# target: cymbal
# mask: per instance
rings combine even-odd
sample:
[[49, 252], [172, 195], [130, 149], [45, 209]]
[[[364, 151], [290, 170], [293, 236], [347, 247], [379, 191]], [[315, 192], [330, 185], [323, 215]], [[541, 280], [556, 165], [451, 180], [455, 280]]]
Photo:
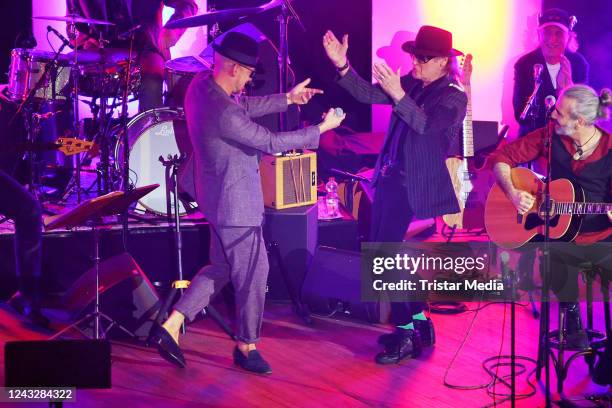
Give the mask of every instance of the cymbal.
[[165, 28], [173, 29], [182, 28], [196, 27], [229, 21], [236, 19], [261, 13], [281, 5], [283, 0], [272, 0], [262, 6], [256, 7], [230, 9], [211, 12], [195, 16], [180, 19], [172, 21], [166, 24]]
[[69, 14], [65, 16], [35, 16], [31, 18], [38, 19], [56, 21], [62, 21], [75, 24], [79, 24], [81, 23], [85, 24], [106, 25], [115, 25], [114, 23], [107, 21], [103, 20], [99, 20], [87, 18], [82, 17], [76, 14]]

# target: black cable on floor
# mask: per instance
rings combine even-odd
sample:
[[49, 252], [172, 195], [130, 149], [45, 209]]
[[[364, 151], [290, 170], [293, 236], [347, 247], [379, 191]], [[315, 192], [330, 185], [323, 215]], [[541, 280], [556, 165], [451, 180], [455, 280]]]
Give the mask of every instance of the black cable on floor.
[[[512, 356], [500, 354], [503, 347], [503, 334], [505, 330], [505, 307], [504, 310], [504, 318], [502, 334], [502, 342], [500, 346], [500, 353], [495, 356], [486, 358], [483, 362], [482, 366], [486, 373], [491, 377], [490, 381], [481, 384], [469, 385], [451, 384], [448, 380], [449, 373], [453, 365], [459, 354], [465, 345], [470, 335], [479, 312], [491, 304], [504, 303], [507, 302], [489, 302], [481, 307], [482, 299], [481, 297], [476, 308], [467, 311], [474, 312], [474, 316], [470, 322], [465, 335], [450, 361], [445, 371], [443, 382], [444, 386], [452, 389], [463, 390], [471, 390], [486, 389], [488, 395], [494, 398], [497, 396], [505, 397], [500, 400], [495, 400], [490, 404], [485, 405], [483, 408], [487, 408], [492, 407], [509, 400], [511, 396], [510, 392], [506, 393], [496, 392], [495, 387], [497, 383], [501, 383], [509, 389], [511, 385], [507, 380], [511, 375], [499, 376], [498, 369], [502, 366], [508, 366], [512, 363], [503, 361], [506, 359], [510, 360]], [[532, 358], [516, 355], [516, 361], [521, 360], [525, 362], [531, 363], [535, 366], [527, 375], [526, 382], [531, 390], [523, 394], [516, 394], [516, 400], [530, 398], [536, 394], [537, 390], [534, 384], [530, 379], [536, 372], [536, 361]], [[526, 364], [517, 362], [515, 366], [517, 371], [517, 376], [521, 375], [527, 372], [528, 368]]]

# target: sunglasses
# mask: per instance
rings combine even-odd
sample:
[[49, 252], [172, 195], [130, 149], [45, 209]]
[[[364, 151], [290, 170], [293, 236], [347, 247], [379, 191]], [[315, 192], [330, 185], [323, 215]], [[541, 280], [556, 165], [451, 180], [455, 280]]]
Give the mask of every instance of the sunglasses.
[[413, 58], [418, 62], [422, 64], [424, 64], [437, 57], [433, 56], [428, 56], [420, 54], [412, 54]]

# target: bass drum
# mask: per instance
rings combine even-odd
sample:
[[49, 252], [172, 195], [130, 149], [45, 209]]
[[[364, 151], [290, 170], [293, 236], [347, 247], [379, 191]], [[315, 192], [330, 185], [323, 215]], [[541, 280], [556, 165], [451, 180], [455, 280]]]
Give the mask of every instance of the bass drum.
[[[156, 108], [141, 113], [134, 117], [128, 124], [130, 182], [133, 186], [138, 187], [158, 183], [160, 187], [141, 199], [138, 203], [140, 207], [159, 215], [167, 215], [165, 168], [159, 160], [160, 155], [165, 159], [170, 155], [179, 155], [182, 151], [186, 156], [191, 153], [184, 113], [181, 108]], [[124, 154], [122, 129], [119, 129], [114, 153], [116, 169], [123, 175]], [[182, 215], [186, 214], [185, 208], [179, 199], [179, 213]]]

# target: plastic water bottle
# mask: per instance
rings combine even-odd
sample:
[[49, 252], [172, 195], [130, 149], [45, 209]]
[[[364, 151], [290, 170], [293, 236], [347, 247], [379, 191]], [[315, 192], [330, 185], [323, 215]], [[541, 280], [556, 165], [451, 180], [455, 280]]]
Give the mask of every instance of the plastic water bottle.
[[326, 199], [326, 207], [327, 213], [329, 217], [337, 217], [339, 214], [339, 200], [337, 191], [338, 185], [334, 177], [330, 177], [326, 185], [326, 192], [327, 190]]

